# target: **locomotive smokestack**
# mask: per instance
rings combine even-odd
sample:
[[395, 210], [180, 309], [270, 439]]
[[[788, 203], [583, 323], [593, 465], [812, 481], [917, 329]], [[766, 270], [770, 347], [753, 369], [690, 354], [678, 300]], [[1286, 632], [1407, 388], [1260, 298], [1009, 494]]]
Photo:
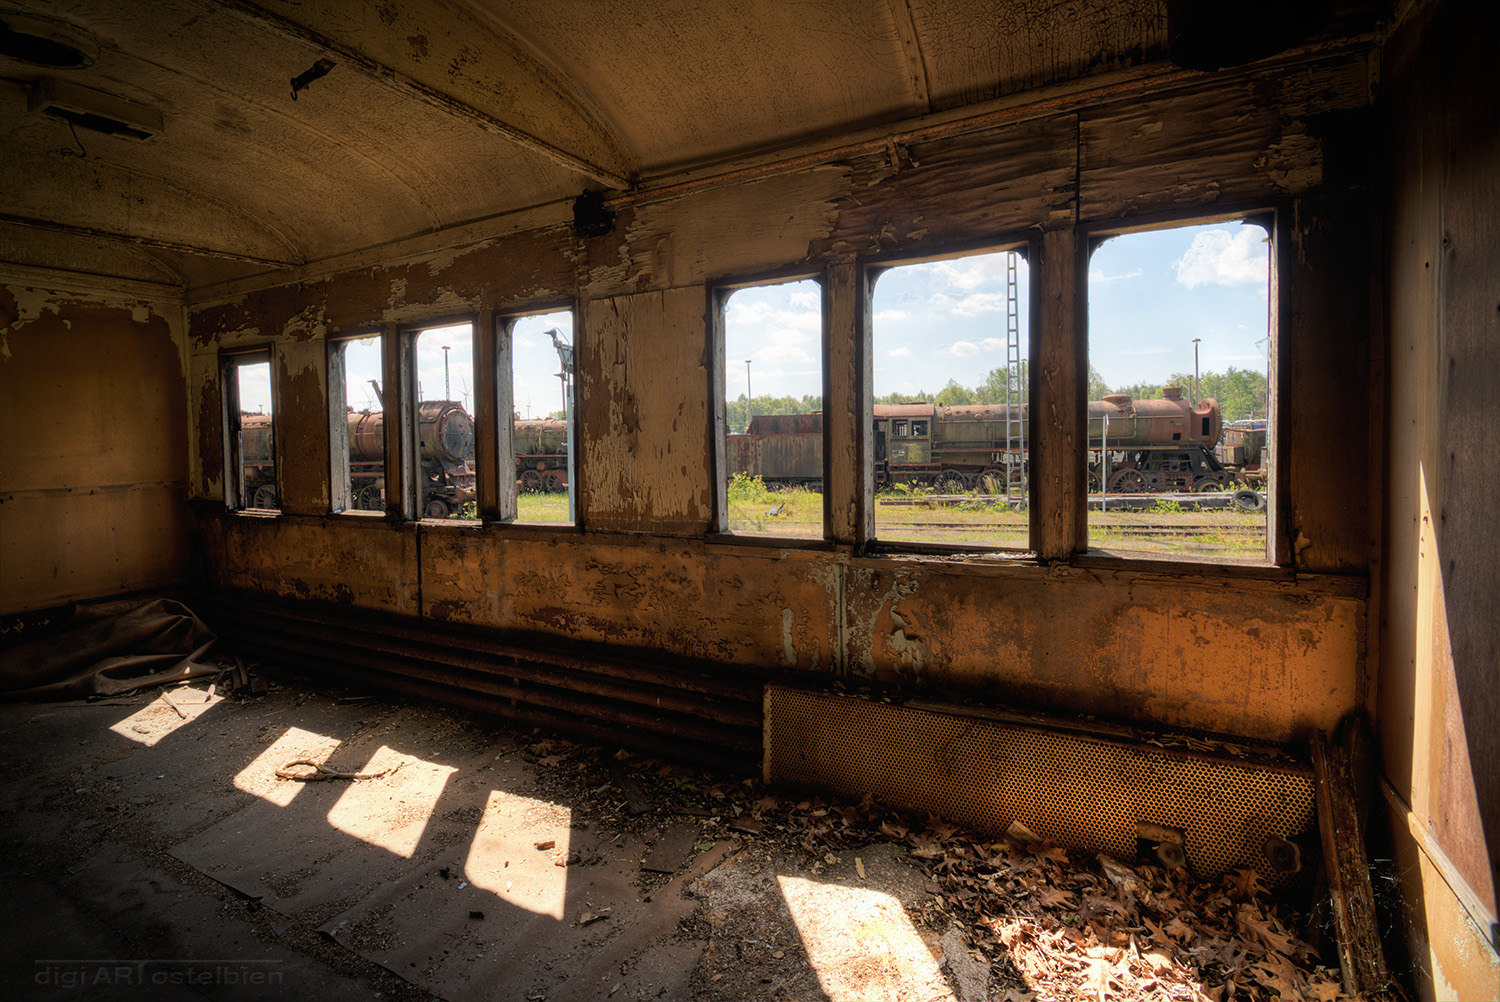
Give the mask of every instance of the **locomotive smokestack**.
[[371, 379], [367, 382], [373, 387], [378, 402], [383, 409], [383, 395], [378, 380]]

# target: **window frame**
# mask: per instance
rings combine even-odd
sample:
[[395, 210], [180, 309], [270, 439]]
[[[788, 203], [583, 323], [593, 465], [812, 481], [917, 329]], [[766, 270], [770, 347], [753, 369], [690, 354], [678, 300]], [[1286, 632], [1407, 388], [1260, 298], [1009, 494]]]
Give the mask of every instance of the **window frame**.
[[[428, 518], [425, 513], [420, 458], [420, 399], [416, 353], [418, 340], [422, 334], [435, 329], [468, 324], [470, 328], [471, 352], [471, 371], [479, 372], [480, 338], [479, 315], [475, 313], [445, 315], [400, 324], [396, 331], [399, 399], [394, 402], [394, 409], [400, 431], [398, 464], [400, 471], [399, 502], [400, 517], [404, 521], [463, 528], [481, 523], [477, 520], [459, 525], [446, 519]], [[480, 451], [476, 439], [474, 460], [476, 488], [482, 477]], [[392, 417], [392, 401], [386, 404], [387, 421]], [[387, 488], [387, 511], [391, 509], [391, 491]], [[387, 483], [392, 465], [387, 454]], [[391, 440], [387, 434], [387, 449]]]
[[[280, 513], [282, 469], [278, 451], [280, 437], [277, 433], [278, 402], [274, 344], [267, 342], [221, 351], [219, 361], [219, 369], [222, 405], [221, 422], [224, 440], [224, 505], [228, 512]], [[277, 502], [277, 508], [254, 508], [246, 496], [239, 370], [246, 365], [257, 365], [263, 363], [268, 365], [268, 383], [271, 396], [270, 451]]]
[[1089, 332], [1090, 292], [1088, 279], [1095, 251], [1110, 238], [1164, 230], [1229, 223], [1252, 224], [1262, 227], [1268, 236], [1267, 332], [1270, 339], [1267, 354], [1267, 434], [1265, 448], [1271, 457], [1266, 490], [1266, 544], [1261, 558], [1230, 562], [1210, 556], [1144, 551], [1106, 551], [1090, 548], [1090, 525], [1086, 507], [1076, 541], [1075, 560], [1098, 565], [1141, 563], [1157, 567], [1173, 563], [1204, 567], [1261, 570], [1290, 570], [1293, 561], [1286, 517], [1290, 510], [1288, 460], [1279, 446], [1288, 419], [1279, 376], [1289, 357], [1286, 289], [1280, 277], [1288, 267], [1284, 257], [1290, 244], [1287, 228], [1290, 211], [1283, 205], [1260, 203], [1207, 211], [1187, 209], [1077, 225], [1079, 261], [1078, 316], [1079, 339], [1077, 422], [1080, 447], [1076, 466], [1082, 478], [1075, 488], [1086, 499], [1088, 482], [1088, 369], [1091, 352]]
[[[350, 443], [348, 434], [346, 349], [354, 342], [377, 339], [381, 350], [381, 377], [380, 404], [383, 415], [382, 427], [391, 418], [385, 403], [386, 359], [389, 339], [384, 328], [367, 328], [327, 336], [327, 364], [328, 380], [330, 477], [329, 482], [330, 512], [362, 518], [382, 517], [390, 501], [379, 510], [361, 509], [355, 504], [352, 485]], [[389, 472], [388, 435], [381, 451], [383, 469]]]
[[[488, 523], [497, 523], [529, 530], [573, 530], [580, 526], [579, 507], [582, 479], [579, 449], [579, 376], [580, 312], [575, 301], [544, 302], [498, 308], [492, 311], [489, 337], [492, 343], [494, 392], [490, 394], [495, 410], [494, 417], [493, 456], [485, 449], [486, 461], [493, 464], [494, 476], [486, 480], [481, 473], [480, 484], [492, 483], [494, 501], [487, 514], [483, 496], [489, 490], [481, 489], [481, 517]], [[571, 318], [571, 340], [573, 351], [573, 377], [569, 384], [571, 416], [567, 431], [569, 518], [567, 522], [530, 521], [519, 519], [519, 493], [516, 486], [514, 381], [515, 377], [513, 338], [515, 325], [523, 319], [566, 312]]]
[[[809, 270], [804, 268], [770, 271], [707, 282], [708, 375], [712, 490], [712, 504], [709, 534], [737, 542], [786, 548], [826, 548], [830, 535], [830, 423], [826, 417], [830, 355], [830, 276], [825, 268]], [[728, 468], [726, 357], [725, 337], [726, 303], [733, 294], [742, 290], [791, 284], [802, 281], [814, 281], [819, 287], [820, 334], [819, 338], [820, 392], [822, 399], [822, 467], [823, 499], [822, 532], [816, 537], [783, 536], [766, 533], [734, 533], [729, 527], [728, 485], [731, 474]]]
[[[1027, 478], [1026, 505], [1029, 512], [1026, 544], [1021, 546], [968, 542], [924, 542], [881, 539], [875, 514], [876, 436], [874, 358], [877, 349], [874, 301], [875, 288], [883, 274], [896, 268], [1012, 252], [1018, 253], [1027, 264], [1027, 307], [1023, 335], [1027, 361], [1027, 408], [1026, 443], [1028, 466], [1033, 462], [1032, 451], [1038, 433], [1039, 417], [1031, 402], [1038, 400], [1039, 367], [1030, 363], [1040, 357], [1042, 321], [1039, 296], [1044, 262], [1040, 240], [1035, 234], [1010, 233], [975, 241], [963, 241], [916, 253], [875, 255], [859, 260], [860, 307], [866, 323], [865, 360], [861, 371], [868, 388], [862, 396], [870, 410], [862, 417], [873, 448], [867, 451], [868, 461], [858, 478], [867, 501], [862, 550], [867, 553], [952, 555], [977, 554], [1013, 558], [1037, 553], [1036, 483], [1032, 477]], [[906, 436], [895, 434], [896, 418], [891, 418], [889, 438], [916, 439], [909, 419], [905, 419]]]

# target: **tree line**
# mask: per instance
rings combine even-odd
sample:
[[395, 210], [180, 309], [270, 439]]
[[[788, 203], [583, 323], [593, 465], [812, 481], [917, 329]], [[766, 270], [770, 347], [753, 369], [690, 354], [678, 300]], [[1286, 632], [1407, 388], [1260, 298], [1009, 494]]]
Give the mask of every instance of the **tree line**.
[[[875, 404], [933, 403], [945, 406], [999, 404], [1028, 402], [1028, 363], [1023, 359], [1018, 373], [1012, 374], [1003, 368], [992, 368], [982, 383], [969, 388], [952, 379], [934, 395], [923, 390], [913, 394], [893, 393], [873, 398]], [[1211, 371], [1200, 373], [1196, 397], [1217, 399], [1225, 421], [1266, 417], [1268, 385], [1265, 373], [1231, 366], [1223, 374]], [[1139, 383], [1110, 387], [1091, 364], [1088, 370], [1088, 400], [1098, 400], [1111, 393], [1123, 393], [1137, 399], [1160, 399], [1163, 387], [1180, 386], [1186, 396], [1193, 397], [1193, 378], [1191, 374], [1173, 373], [1162, 383]], [[819, 412], [822, 408], [822, 396], [807, 395], [800, 397], [755, 396], [753, 403], [753, 414], [802, 414]], [[730, 429], [745, 429], [752, 411], [744, 393], [726, 404], [726, 423]], [[1006, 396], [1008, 378], [1010, 395]]]

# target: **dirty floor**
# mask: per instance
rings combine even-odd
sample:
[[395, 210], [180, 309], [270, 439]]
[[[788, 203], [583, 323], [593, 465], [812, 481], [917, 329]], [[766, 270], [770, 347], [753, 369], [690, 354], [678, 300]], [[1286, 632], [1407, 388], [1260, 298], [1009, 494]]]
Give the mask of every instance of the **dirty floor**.
[[[715, 791], [681, 770], [427, 705], [337, 692], [285, 680], [257, 698], [226, 698], [203, 680], [194, 685], [93, 702], [0, 704], [0, 743], [9, 766], [0, 790], [4, 822], [3, 883], [11, 900], [0, 988], [6, 998], [168, 999], [349, 998], [478, 1000], [834, 998], [969, 999], [990, 997], [989, 968], [971, 958], [958, 935], [915, 925], [908, 912], [925, 898], [922, 875], [895, 844], [873, 844], [856, 852], [811, 854], [737, 805], [758, 792], [753, 780]], [[300, 760], [368, 778], [286, 779], [315, 772]]]
[[0, 881], [11, 903], [0, 948], [0, 998], [45, 1000], [347, 998], [426, 1002], [695, 999], [967, 1000], [1205, 1000], [1343, 997], [1313, 910], [1301, 916], [1248, 870], [1209, 880], [1029, 841], [980, 839], [932, 817], [911, 817], [873, 802], [841, 803], [761, 788], [758, 780], [699, 771], [443, 708], [288, 678], [228, 695], [207, 678], [171, 689], [85, 702], [0, 704], [0, 746], [8, 766], [0, 785]]

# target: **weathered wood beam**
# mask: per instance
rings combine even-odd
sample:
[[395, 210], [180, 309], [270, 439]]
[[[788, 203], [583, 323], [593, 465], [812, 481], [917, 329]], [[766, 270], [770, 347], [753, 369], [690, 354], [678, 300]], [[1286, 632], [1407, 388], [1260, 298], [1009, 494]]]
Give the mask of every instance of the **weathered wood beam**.
[[491, 114], [390, 67], [351, 47], [302, 24], [246, 0], [221, 0], [220, 6], [255, 25], [335, 55], [345, 64], [399, 92], [452, 116], [468, 121], [489, 132], [613, 189], [620, 190], [630, 187], [630, 181], [618, 171], [594, 163], [506, 122]]
[[1349, 749], [1341, 744], [1331, 745], [1323, 731], [1313, 731], [1310, 740], [1315, 776], [1315, 792], [1324, 866], [1327, 875], [1345, 993], [1360, 999], [1399, 999], [1405, 997], [1394, 984], [1386, 968], [1375, 915], [1374, 899], [1354, 788]]
[[289, 259], [273, 258], [161, 238], [116, 231], [0, 212], [0, 222], [87, 238], [122, 242], [155, 249], [242, 262], [275, 268], [297, 267], [301, 262]]

